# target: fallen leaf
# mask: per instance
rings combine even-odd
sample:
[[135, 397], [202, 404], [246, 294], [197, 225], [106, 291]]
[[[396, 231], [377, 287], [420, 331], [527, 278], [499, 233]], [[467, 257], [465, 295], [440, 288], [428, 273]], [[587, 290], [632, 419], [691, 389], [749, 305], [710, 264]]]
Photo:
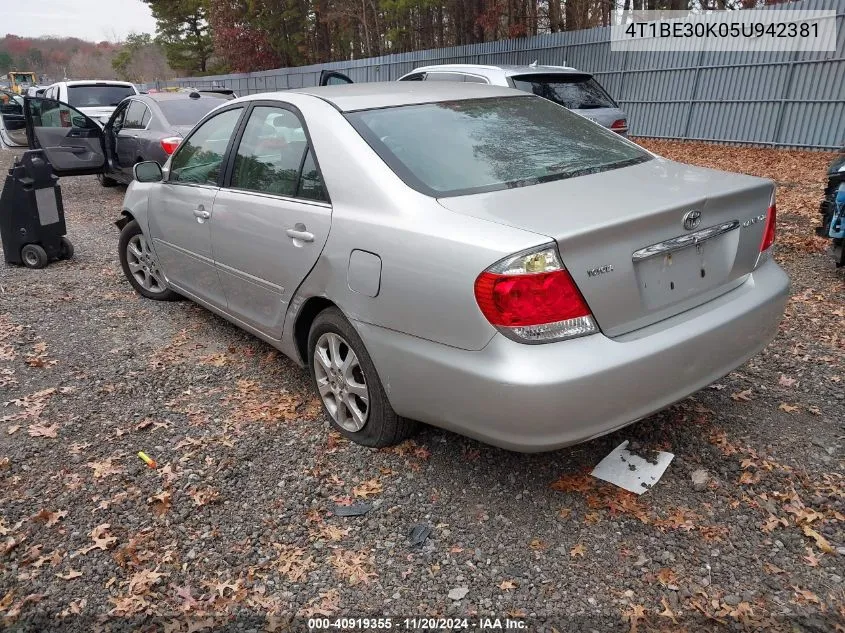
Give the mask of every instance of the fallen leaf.
[[731, 394], [731, 398], [736, 401], [750, 401], [751, 399], [752, 390], [750, 387], [749, 389]]
[[776, 528], [780, 526], [787, 527], [790, 525], [787, 519], [775, 516], [776, 515], [770, 515], [761, 528], [765, 532], [772, 532]]
[[665, 567], [658, 570], [657, 578], [661, 585], [666, 586], [675, 584], [677, 580], [677, 576], [671, 568]]
[[41, 424], [31, 424], [28, 428], [29, 435], [33, 437], [37, 437], [56, 438], [59, 426], [56, 424], [49, 426]]
[[790, 413], [800, 410], [800, 407], [792, 405], [785, 403], [781, 403], [777, 409]]
[[667, 599], [664, 595], [661, 599], [661, 604], [664, 608], [663, 612], [658, 613], [659, 616], [664, 617], [670, 618], [673, 622], [673, 623], [677, 623], [676, 617], [669, 604]]
[[122, 468], [113, 464], [113, 458], [109, 458], [100, 462], [90, 462], [86, 465], [93, 470], [93, 476], [95, 479], [99, 479], [123, 473]]
[[56, 524], [62, 519], [67, 516], [67, 511], [50, 512], [45, 509], [43, 509], [33, 516], [33, 519], [45, 522], [47, 527], [50, 527]]
[[782, 374], [779, 379], [779, 385], [788, 388], [792, 387], [796, 384], [797, 380], [793, 378], [788, 377]]
[[108, 531], [111, 524], [105, 523], [96, 527], [91, 531], [90, 535], [95, 544], [80, 551], [81, 554], [85, 554], [94, 549], [107, 550], [117, 542], [117, 538], [109, 535]]
[[377, 573], [374, 570], [374, 562], [373, 557], [365, 553], [361, 552], [344, 551], [339, 549], [335, 549], [331, 561], [338, 575], [347, 580], [350, 585], [355, 585], [359, 583], [369, 584], [373, 578], [377, 577]]
[[583, 544], [580, 543], [571, 548], [570, 553], [570, 557], [584, 557], [585, 553], [585, 548]]
[[374, 496], [383, 493], [383, 486], [379, 480], [375, 478], [363, 482], [354, 488], [353, 489], [353, 494], [358, 497], [366, 498], [370, 496]]
[[82, 571], [71, 570], [64, 575], [56, 574], [56, 578], [57, 577], [64, 580], [70, 580], [82, 576]]
[[806, 589], [802, 589], [797, 586], [793, 585], [792, 587], [794, 590], [796, 596], [798, 597], [800, 602], [807, 602], [817, 604], [821, 604], [819, 597], [811, 591]]
[[820, 560], [815, 554], [812, 549], [808, 547], [809, 548], [805, 548], [808, 554], [802, 558], [809, 566], [814, 567], [818, 567]]
[[518, 584], [511, 580], [503, 580], [499, 586], [499, 589], [503, 591], [509, 591], [517, 588]]
[[808, 536], [814, 539], [818, 548], [826, 553], [834, 553], [834, 549], [828, 541], [821, 534], [814, 530], [808, 525], [803, 525], [803, 533]]

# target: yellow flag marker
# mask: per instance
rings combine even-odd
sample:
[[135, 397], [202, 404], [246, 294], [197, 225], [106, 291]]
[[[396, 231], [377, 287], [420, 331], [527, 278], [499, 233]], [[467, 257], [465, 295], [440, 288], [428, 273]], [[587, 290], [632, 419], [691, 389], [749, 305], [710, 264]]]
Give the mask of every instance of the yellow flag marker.
[[151, 458], [145, 453], [141, 450], [138, 454], [138, 457], [142, 459], [146, 463], [149, 468], [153, 469], [157, 468], [157, 464], [155, 460]]

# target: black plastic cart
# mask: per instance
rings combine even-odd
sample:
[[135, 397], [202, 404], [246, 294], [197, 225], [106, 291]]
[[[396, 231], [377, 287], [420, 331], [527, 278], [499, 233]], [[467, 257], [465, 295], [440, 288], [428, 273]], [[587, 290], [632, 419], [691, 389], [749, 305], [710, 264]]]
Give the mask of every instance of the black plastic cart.
[[12, 264], [22, 264], [30, 268], [42, 268], [54, 259], [69, 259], [73, 254], [73, 246], [65, 236], [66, 228], [62, 198], [57, 176], [42, 150], [31, 150], [24, 153], [9, 170], [0, 198], [0, 233], [6, 262]]

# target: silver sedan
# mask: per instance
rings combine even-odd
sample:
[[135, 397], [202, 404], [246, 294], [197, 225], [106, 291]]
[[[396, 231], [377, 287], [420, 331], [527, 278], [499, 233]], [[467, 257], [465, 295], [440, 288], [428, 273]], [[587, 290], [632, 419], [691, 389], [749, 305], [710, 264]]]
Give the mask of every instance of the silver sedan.
[[[406, 438], [418, 420], [520, 452], [550, 450], [605, 434], [655, 412], [710, 384], [758, 353], [776, 333], [789, 291], [789, 280], [770, 255], [775, 235], [775, 193], [772, 181], [685, 165], [663, 159], [550, 101], [509, 88], [445, 82], [398, 82], [323, 87], [244, 97], [215, 109], [194, 128], [165, 165], [139, 163], [124, 201], [118, 254], [128, 281], [144, 297], [163, 300], [185, 295], [271, 344], [308, 369], [329, 417], [341, 433], [366, 446], [385, 446]], [[59, 151], [63, 160], [82, 161], [65, 173], [93, 173], [99, 162], [82, 151]], [[96, 136], [92, 132], [43, 140], [66, 147]]]

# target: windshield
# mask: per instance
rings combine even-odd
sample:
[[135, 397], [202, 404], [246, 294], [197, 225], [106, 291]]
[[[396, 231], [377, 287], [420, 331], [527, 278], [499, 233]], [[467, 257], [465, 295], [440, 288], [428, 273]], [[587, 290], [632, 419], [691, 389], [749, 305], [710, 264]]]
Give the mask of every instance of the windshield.
[[213, 97], [202, 97], [199, 99], [192, 99], [188, 98], [176, 100], [164, 100], [157, 102], [167, 120], [171, 125], [178, 126], [193, 126], [206, 114], [216, 107], [226, 102], [224, 97], [219, 98]]
[[35, 79], [33, 74], [29, 73], [13, 73], [12, 76], [13, 79], [16, 84], [22, 87], [27, 87], [35, 84]]
[[474, 99], [368, 110], [347, 114], [348, 120], [395, 173], [413, 188], [427, 195], [441, 197], [518, 187], [613, 169], [649, 160], [648, 153], [617, 135], [549, 101], [526, 96], [518, 97]]
[[129, 86], [115, 85], [104, 85], [93, 84], [89, 85], [78, 85], [68, 86], [68, 104], [77, 107], [94, 107], [111, 106], [115, 107], [126, 97], [136, 94], [133, 88]]
[[557, 73], [548, 75], [536, 74], [516, 76], [511, 77], [515, 88], [543, 97], [570, 109], [583, 109], [616, 108], [617, 105], [606, 92], [590, 75]]

